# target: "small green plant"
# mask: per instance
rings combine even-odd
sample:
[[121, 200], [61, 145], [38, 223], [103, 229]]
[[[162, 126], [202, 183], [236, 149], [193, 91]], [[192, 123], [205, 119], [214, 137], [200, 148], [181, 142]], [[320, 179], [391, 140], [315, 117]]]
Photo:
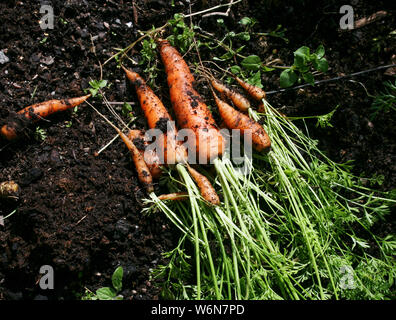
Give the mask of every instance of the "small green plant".
[[194, 36], [195, 34], [192, 28], [191, 28], [185, 23], [180, 14], [175, 14], [174, 19], [168, 20], [171, 27], [171, 35], [167, 38], [173, 46], [175, 46], [180, 49], [182, 53], [187, 52], [189, 48], [190, 48], [194, 41]]
[[38, 126], [37, 125], [34, 135], [35, 140], [36, 140], [40, 142], [45, 140], [47, 136], [45, 129], [43, 129]]
[[301, 82], [302, 79], [307, 83], [314, 85], [314, 76], [311, 69], [321, 72], [327, 72], [328, 68], [328, 63], [325, 57], [325, 50], [323, 46], [324, 45], [320, 45], [313, 54], [309, 48], [305, 46], [301, 47], [294, 52], [294, 62], [291, 67], [286, 69], [281, 73], [280, 78], [280, 84], [282, 88], [290, 87], [297, 82]]
[[124, 102], [123, 106], [122, 107], [122, 115], [127, 118], [131, 120], [132, 121], [136, 119], [136, 118], [133, 114], [132, 110], [132, 106], [127, 102]]
[[85, 294], [82, 298], [82, 300], [122, 300], [123, 296], [117, 293], [119, 293], [122, 289], [123, 269], [120, 265], [119, 267], [117, 267], [112, 276], [112, 287], [104, 287], [97, 289], [95, 293], [86, 288]]
[[287, 30], [287, 29], [282, 27], [282, 25], [278, 25], [276, 29], [267, 33], [257, 33], [257, 35], [264, 35], [273, 37], [282, 39], [283, 40], [287, 43], [289, 43], [289, 39], [285, 37], [287, 36], [285, 34]]
[[143, 40], [142, 44], [142, 48], [140, 52], [141, 59], [138, 64], [141, 66], [145, 66], [143, 72], [148, 75], [147, 81], [150, 86], [154, 86], [154, 81], [157, 77], [158, 72], [158, 68], [157, 49], [157, 45], [154, 39], [150, 37], [150, 38]]
[[327, 127], [333, 127], [333, 126], [330, 122], [333, 116], [337, 109], [338, 109], [339, 105], [338, 104], [335, 108], [335, 109], [328, 113], [317, 117], [317, 120], [316, 127], [326, 128]]
[[66, 20], [61, 17], [58, 19], [60, 20], [58, 21], [64, 25], [68, 24], [68, 22]]
[[92, 87], [88, 89], [92, 96], [93, 97], [95, 97], [100, 89], [101, 89], [107, 86], [107, 80], [91, 80], [89, 83], [89, 85]]
[[385, 90], [376, 96], [375, 95], [374, 100], [371, 106], [371, 112], [370, 119], [373, 120], [377, 117], [379, 113], [387, 113], [396, 111], [396, 77], [393, 83], [390, 81], [384, 82]]

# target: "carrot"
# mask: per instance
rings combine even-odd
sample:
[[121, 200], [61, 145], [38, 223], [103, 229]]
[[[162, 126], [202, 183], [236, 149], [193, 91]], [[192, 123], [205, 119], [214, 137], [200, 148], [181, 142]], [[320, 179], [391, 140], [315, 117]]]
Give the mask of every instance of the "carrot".
[[95, 112], [101, 116], [108, 124], [114, 128], [121, 138], [127, 147], [131, 154], [138, 176], [139, 181], [145, 186], [146, 190], [150, 193], [154, 191], [153, 184], [153, 178], [147, 165], [144, 159], [144, 154], [142, 154], [131, 139], [126, 135], [105, 116], [96, 109], [92, 104], [88, 103]]
[[250, 102], [243, 96], [235, 91], [230, 89], [220, 82], [214, 79], [211, 82], [212, 86], [219, 92], [226, 95], [229, 99], [231, 99], [235, 106], [242, 111], [245, 112], [250, 108]]
[[219, 205], [220, 204], [220, 200], [214, 188], [208, 179], [197, 171], [188, 165], [187, 167], [190, 174], [194, 180], [197, 184], [201, 194], [203, 198], [211, 204], [215, 205]]
[[153, 178], [143, 156], [135, 145], [122, 131], [115, 127], [114, 127], [119, 135], [126, 145], [130, 152], [138, 174], [138, 178], [140, 182], [144, 185], [146, 189], [149, 193], [154, 191], [153, 186]]
[[168, 200], [173, 200], [171, 201], [180, 200], [186, 200], [188, 197], [188, 193], [186, 192], [176, 192], [178, 193], [163, 194], [159, 196], [158, 195], [158, 199], [163, 200], [161, 201]]
[[189, 139], [187, 143], [191, 149], [196, 151], [201, 161], [205, 161], [213, 159], [223, 154], [225, 147], [225, 141], [218, 128], [209, 109], [193, 86], [194, 78], [188, 66], [178, 51], [166, 40], [158, 39], [160, 53], [167, 75], [167, 80], [170, 91], [170, 97], [173, 108], [180, 127], [192, 130], [195, 135], [195, 139]]
[[266, 97], [266, 94], [264, 90], [248, 83], [235, 76], [236, 81], [245, 89], [252, 98], [259, 101]]
[[157, 179], [161, 176], [162, 172], [160, 165], [160, 160], [157, 153], [153, 150], [146, 150], [148, 143], [145, 139], [144, 132], [140, 130], [130, 130], [128, 134], [128, 138], [132, 141], [139, 150], [144, 159], [151, 174], [153, 179]]
[[169, 129], [167, 124], [172, 124], [172, 119], [166, 108], [158, 97], [146, 83], [142, 77], [137, 73], [129, 70], [122, 66], [128, 78], [135, 87], [141, 107], [143, 110], [150, 129], [161, 129], [164, 133], [163, 145], [159, 147], [163, 150], [165, 163], [171, 164], [176, 163], [185, 163], [187, 160], [187, 151], [177, 140], [177, 130], [173, 124]]
[[[16, 113], [26, 119], [30, 120], [34, 122], [46, 117], [51, 114], [69, 109], [74, 107], [82, 103], [92, 95], [84, 96], [73, 98], [58, 100], [51, 100], [35, 104], [27, 107]], [[12, 140], [17, 138], [18, 125], [15, 123], [9, 123], [11, 124], [4, 125], [1, 129], [1, 135], [8, 140]]]
[[258, 123], [246, 115], [238, 111], [233, 108], [228, 104], [217, 97], [213, 91], [214, 98], [219, 110], [220, 115], [226, 125], [230, 129], [240, 129], [242, 134], [248, 130], [251, 130], [252, 134], [252, 138], [253, 146], [257, 151], [262, 151], [262, 150], [270, 147], [271, 143], [269, 137], [263, 127]]

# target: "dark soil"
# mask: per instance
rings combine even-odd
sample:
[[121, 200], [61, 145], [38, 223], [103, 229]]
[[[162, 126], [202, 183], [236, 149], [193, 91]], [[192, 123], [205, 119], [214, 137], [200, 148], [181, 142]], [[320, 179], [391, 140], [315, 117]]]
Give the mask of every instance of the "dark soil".
[[[123, 296], [127, 299], [156, 299], [160, 293], [159, 285], [150, 279], [150, 270], [165, 262], [161, 254], [175, 246], [178, 235], [163, 215], [142, 215], [144, 191], [139, 184], [128, 152], [121, 141], [117, 140], [96, 158], [93, 154], [114, 137], [114, 132], [89, 106], [85, 105], [75, 113], [68, 111], [54, 115], [39, 124], [48, 137], [43, 141], [33, 139], [35, 127], [29, 127], [20, 140], [14, 143], [0, 142], [0, 181], [15, 180], [22, 188], [19, 202], [0, 202], [0, 215], [6, 215], [17, 207], [17, 212], [6, 220], [4, 226], [0, 226], [0, 299], [75, 299], [80, 297], [86, 287], [93, 291], [111, 284], [111, 275], [117, 266], [122, 265], [125, 271]], [[162, 25], [177, 12], [188, 13], [188, 4], [183, 1], [174, 1], [174, 7], [166, 1], [77, 1], [73, 0], [48, 2], [54, 7], [55, 23], [53, 30], [42, 30], [38, 22], [41, 18], [39, 1], [8, 1], [0, 2], [0, 48], [11, 61], [0, 65], [0, 126], [15, 116], [15, 112], [28, 105], [45, 100], [82, 95], [90, 80], [100, 78], [99, 61], [103, 63], [114, 53], [113, 47], [124, 48], [138, 37], [138, 31]], [[291, 65], [294, 51], [302, 45], [314, 48], [323, 43], [330, 66], [330, 71], [319, 79], [329, 78], [395, 62], [395, 40], [388, 34], [395, 28], [395, 12], [388, 1], [357, 1], [353, 4], [357, 20], [382, 9], [390, 12], [387, 17], [356, 30], [339, 32], [339, 9], [344, 1], [284, 1], [282, 5], [266, 10], [264, 5], [246, 1], [235, 6], [228, 17], [223, 17], [230, 31], [241, 27], [236, 23], [244, 16], [255, 17], [258, 22], [254, 29], [263, 32], [274, 30], [279, 23], [287, 29], [288, 44], [277, 38], [252, 39], [245, 50], [268, 61], [280, 58], [279, 64]], [[363, 86], [373, 95], [383, 90], [382, 81], [393, 79], [383, 70], [353, 78], [354, 82], [345, 80], [269, 96], [269, 101], [289, 116], [316, 115], [327, 113], [340, 105], [332, 120], [332, 128], [315, 128], [316, 120], [308, 121], [311, 135], [319, 140], [320, 146], [332, 159], [338, 161], [355, 160], [354, 173], [365, 176], [384, 175], [384, 183], [377, 188], [386, 191], [396, 187], [396, 170], [395, 114], [381, 114], [373, 120], [368, 120], [373, 99], [367, 95]], [[109, 101], [137, 101], [122, 73], [112, 61], [103, 69], [104, 77], [112, 85], [106, 92]], [[38, 285], [40, 266], [50, 264], [55, 271], [55, 290], [41, 290]], [[267, 90], [279, 90], [279, 72], [264, 74], [263, 83]], [[201, 20], [198, 15], [194, 21], [206, 30], [215, 30], [217, 16]], [[204, 1], [192, 1], [192, 11], [202, 10]], [[389, 221], [379, 228], [394, 233], [394, 224]], [[167, 97], [165, 81], [160, 95]], [[207, 1], [211, 7], [219, 1]], [[137, 126], [145, 122], [139, 119]], [[136, 2], [136, 16], [133, 6]]]

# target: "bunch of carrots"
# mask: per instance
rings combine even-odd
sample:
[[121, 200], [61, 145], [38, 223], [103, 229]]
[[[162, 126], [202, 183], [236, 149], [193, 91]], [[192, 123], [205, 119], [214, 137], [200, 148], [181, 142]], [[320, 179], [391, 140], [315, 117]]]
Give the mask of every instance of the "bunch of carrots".
[[[143, 130], [131, 130], [126, 134], [113, 125], [116, 130], [130, 151], [140, 181], [149, 193], [154, 191], [153, 186], [153, 180], [161, 177], [161, 164], [181, 164], [186, 166], [191, 176], [197, 184], [203, 198], [210, 204], [217, 205], [221, 202], [213, 186], [207, 178], [189, 165], [189, 150], [196, 152], [194, 156], [203, 161], [210, 161], [223, 155], [225, 148], [225, 141], [209, 109], [199, 94], [193, 87], [194, 78], [187, 64], [178, 51], [166, 40], [158, 39], [160, 54], [165, 68], [170, 94], [171, 103], [180, 128], [189, 129], [195, 134], [195, 139], [189, 139], [187, 148], [178, 138], [178, 132], [171, 116], [162, 102], [139, 74], [122, 67], [128, 78], [135, 87], [138, 98], [150, 129], [163, 128], [165, 123], [167, 128], [160, 138], [161, 143], [160, 148], [165, 162], [161, 163], [159, 155], [153, 150], [148, 152], [144, 151], [149, 143]], [[226, 127], [230, 129], [238, 129], [242, 134], [248, 130], [252, 133], [253, 146], [256, 150], [261, 151], [270, 147], [270, 139], [261, 125], [244, 113], [250, 108], [249, 100], [240, 94], [230, 89], [212, 77], [211, 82], [212, 87], [224, 97], [228, 97], [239, 110], [234, 109], [231, 105], [218, 97], [212, 88], [212, 92], [221, 117]], [[17, 116], [20, 121], [13, 121], [3, 126], [0, 132], [3, 137], [10, 141], [19, 137], [25, 128], [19, 123], [24, 122], [34, 123], [54, 113], [72, 108], [79, 105], [88, 99], [92, 95], [86, 95], [81, 97], [59, 100], [51, 100], [29, 106], [19, 111]], [[264, 91], [235, 77], [237, 81], [253, 99], [260, 101], [266, 96]], [[160, 199], [170, 199], [175, 200], [181, 198], [179, 194], [160, 195]]]
[[[225, 141], [208, 107], [193, 86], [194, 78], [187, 64], [178, 51], [166, 40], [158, 39], [159, 48], [162, 61], [165, 67], [171, 102], [176, 118], [180, 128], [192, 130], [195, 135], [195, 139], [189, 139], [187, 148], [178, 138], [178, 132], [169, 113], [164, 105], [140, 75], [123, 67], [127, 77], [135, 87], [136, 92], [150, 129], [163, 127], [163, 123], [170, 124], [167, 131], [163, 133], [161, 149], [164, 155], [165, 164], [185, 164], [191, 176], [197, 184], [202, 196], [209, 204], [216, 205], [220, 203], [219, 197], [208, 179], [188, 164], [189, 151], [197, 153], [193, 157], [208, 162], [223, 155], [225, 148]], [[234, 109], [231, 105], [218, 97], [212, 88], [213, 95], [223, 122], [227, 128], [240, 130], [242, 134], [249, 130], [251, 131], [253, 146], [256, 150], [261, 151], [270, 147], [270, 139], [261, 125], [244, 113], [251, 107], [248, 99], [227, 87], [213, 78], [210, 84], [222, 95], [228, 97], [239, 110]], [[132, 130], [126, 135], [117, 130], [130, 151], [140, 180], [151, 193], [153, 180], [159, 177], [161, 173], [159, 158], [155, 152], [147, 153], [143, 150], [138, 150], [135, 141], [139, 139], [144, 141], [144, 145], [148, 144], [143, 131]], [[259, 101], [265, 97], [264, 91], [237, 78], [236, 79], [252, 98]], [[177, 199], [179, 195], [162, 195], [159, 199]]]

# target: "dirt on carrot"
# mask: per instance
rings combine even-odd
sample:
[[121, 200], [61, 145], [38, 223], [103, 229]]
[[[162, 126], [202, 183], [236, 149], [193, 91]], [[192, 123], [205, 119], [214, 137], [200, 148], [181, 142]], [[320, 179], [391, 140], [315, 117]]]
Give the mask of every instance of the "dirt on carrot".
[[223, 154], [225, 147], [225, 142], [223, 137], [220, 133], [211, 113], [199, 94], [193, 87], [194, 78], [187, 64], [178, 51], [166, 40], [159, 39], [158, 41], [162, 60], [165, 67], [171, 102], [177, 118], [180, 127], [191, 129], [195, 135], [195, 139], [189, 139], [189, 145], [191, 149], [196, 151], [200, 159], [208, 161], [217, 157]]
[[[54, 113], [67, 110], [74, 107], [79, 105], [88, 99], [91, 95], [84, 96], [66, 99], [58, 100], [55, 99], [35, 104], [27, 107], [17, 112], [18, 118], [22, 118], [25, 120], [30, 120], [31, 122], [35, 122], [40, 120]], [[4, 125], [1, 129], [1, 135], [6, 139], [10, 141], [15, 139], [18, 137], [18, 133], [21, 129], [21, 123], [13, 121], [9, 124]]]
[[211, 82], [212, 86], [220, 93], [223, 94], [230, 99], [233, 103], [240, 111], [245, 112], [251, 107], [249, 100], [237, 92], [227, 87], [222, 83], [217, 80], [213, 79]]
[[252, 142], [253, 146], [257, 151], [261, 151], [270, 147], [271, 145], [270, 139], [268, 135], [262, 126], [248, 116], [238, 111], [233, 108], [228, 104], [222, 100], [213, 92], [214, 98], [219, 111], [220, 115], [226, 126], [230, 129], [239, 129], [243, 135], [245, 133], [249, 130], [252, 135]]

